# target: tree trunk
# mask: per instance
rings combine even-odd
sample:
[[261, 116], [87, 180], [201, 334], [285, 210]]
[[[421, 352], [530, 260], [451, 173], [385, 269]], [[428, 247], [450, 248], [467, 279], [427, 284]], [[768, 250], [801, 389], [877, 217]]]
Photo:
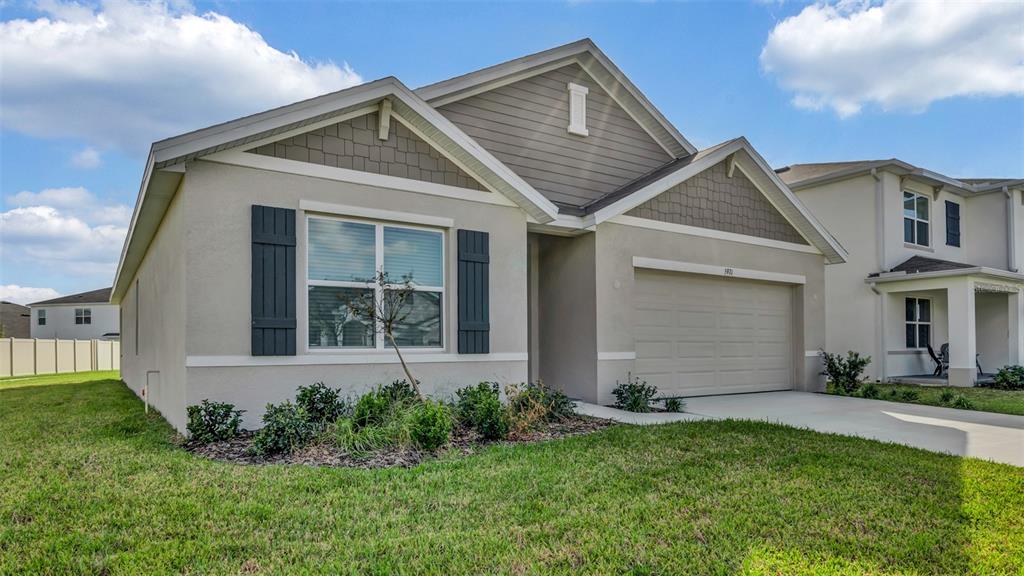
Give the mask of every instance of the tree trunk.
[[421, 392], [417, 381], [411, 373], [403, 357], [392, 333], [388, 331], [387, 336], [391, 341], [394, 348], [410, 384], [420, 399], [424, 398]]

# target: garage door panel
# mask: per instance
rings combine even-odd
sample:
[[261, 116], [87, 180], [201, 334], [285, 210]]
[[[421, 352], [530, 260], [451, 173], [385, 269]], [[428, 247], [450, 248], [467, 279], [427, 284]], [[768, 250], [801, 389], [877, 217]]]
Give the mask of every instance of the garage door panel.
[[792, 385], [792, 290], [788, 286], [706, 276], [637, 270], [635, 288], [637, 376], [657, 386], [663, 395], [697, 395], [790, 389]]

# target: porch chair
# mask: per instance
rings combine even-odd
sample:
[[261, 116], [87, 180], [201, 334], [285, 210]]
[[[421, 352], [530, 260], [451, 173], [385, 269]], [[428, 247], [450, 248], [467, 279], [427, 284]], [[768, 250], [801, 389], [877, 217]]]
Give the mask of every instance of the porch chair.
[[[933, 361], [935, 361], [940, 364], [936, 369], [935, 375], [940, 375], [945, 373], [948, 371], [949, 363], [949, 343], [944, 343], [940, 348], [940, 359], [937, 359], [930, 345], [928, 345], [929, 354], [932, 356]], [[984, 376], [984, 372], [980, 363], [980, 353], [976, 353], [976, 366], [978, 376]]]
[[927, 350], [933, 362], [935, 362], [936, 366], [933, 372], [933, 376], [939, 377], [943, 375], [948, 368], [948, 363], [944, 364], [942, 360], [938, 357], [932, 346], [928, 342], [927, 346]]

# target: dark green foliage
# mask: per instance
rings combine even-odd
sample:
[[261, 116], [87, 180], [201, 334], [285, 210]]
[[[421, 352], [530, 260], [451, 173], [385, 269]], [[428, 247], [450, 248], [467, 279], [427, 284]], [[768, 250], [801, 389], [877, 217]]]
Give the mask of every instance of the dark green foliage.
[[507, 387], [506, 392], [508, 403], [508, 410], [511, 417], [527, 413], [539, 413], [540, 420], [551, 422], [563, 420], [575, 414], [574, 404], [563, 392], [548, 387], [540, 381], [523, 385]]
[[860, 388], [859, 393], [861, 397], [868, 399], [876, 399], [880, 397], [880, 392], [877, 386], [873, 383], [868, 383]]
[[238, 435], [242, 411], [236, 409], [232, 403], [212, 402], [204, 399], [200, 405], [187, 406], [187, 413], [188, 419], [186, 427], [190, 440], [204, 444], [233, 438]]
[[612, 392], [616, 399], [616, 407], [632, 412], [650, 412], [650, 401], [657, 395], [657, 388], [638, 378], [634, 379], [628, 374], [626, 383], [618, 382]]
[[894, 388], [890, 388], [886, 394], [887, 398], [891, 400], [895, 401], [899, 398], [900, 394], [898, 390]]
[[423, 450], [434, 451], [444, 445], [449, 441], [453, 427], [453, 421], [448, 408], [444, 404], [428, 399], [412, 407], [410, 434], [413, 442]]
[[856, 352], [850, 350], [845, 358], [837, 354], [833, 354], [820, 350], [824, 365], [823, 375], [827, 377], [837, 393], [848, 395], [855, 393], [860, 386], [862, 374], [871, 361], [871, 356], [862, 356]]
[[497, 383], [480, 382], [477, 386], [469, 386], [456, 391], [455, 411], [457, 419], [464, 425], [476, 430], [487, 440], [497, 440], [505, 438], [508, 433], [509, 427], [508, 419], [500, 400], [499, 388]]
[[915, 402], [919, 399], [920, 395], [918, 391], [910, 389], [902, 391], [900, 395], [901, 400], [905, 402]]
[[954, 408], [969, 410], [974, 410], [974, 405], [967, 397], [962, 394], [956, 394], [950, 403], [950, 406]]
[[1024, 390], [1024, 366], [1018, 365], [1013, 366], [1005, 366], [999, 370], [994, 379], [991, 387], [996, 389], [1013, 391]]
[[254, 439], [252, 449], [257, 454], [266, 455], [291, 451], [306, 444], [312, 437], [314, 430], [308, 419], [308, 415], [303, 408], [289, 401], [285, 401], [276, 405], [268, 403], [263, 418], [264, 427], [258, 431]]
[[394, 404], [392, 395], [383, 391], [383, 389], [379, 388], [366, 394], [365, 394], [358, 399], [353, 410], [353, 425], [356, 430], [368, 426], [378, 425], [384, 422], [387, 418]]
[[321, 381], [308, 386], [299, 386], [296, 398], [296, 404], [304, 409], [311, 423], [321, 426], [336, 421], [345, 411], [345, 401], [340, 398], [339, 391], [328, 387]]
[[685, 402], [678, 398], [667, 398], [664, 402], [666, 412], [673, 412], [675, 413], [682, 412], [685, 407]]
[[391, 404], [406, 403], [417, 399], [418, 395], [414, 389], [407, 380], [395, 380], [390, 384], [380, 388], [381, 394], [388, 398]]
[[948, 389], [944, 389], [940, 394], [939, 399], [942, 404], [951, 404], [955, 397], [955, 395], [952, 390]]

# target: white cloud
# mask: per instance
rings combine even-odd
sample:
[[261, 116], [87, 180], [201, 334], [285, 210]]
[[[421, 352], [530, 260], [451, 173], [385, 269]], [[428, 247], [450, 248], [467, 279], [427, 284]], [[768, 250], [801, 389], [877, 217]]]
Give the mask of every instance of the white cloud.
[[886, 110], [922, 111], [933, 101], [960, 96], [993, 96], [1024, 95], [1024, 2], [913, 2], [890, 0], [883, 3], [860, 1], [814, 4], [803, 9], [799, 14], [781, 21], [772, 31], [759, 57], [764, 71], [776, 75], [781, 86], [796, 93], [792, 101], [797, 107], [817, 110], [830, 107], [842, 118], [858, 113], [865, 105], [875, 104]]
[[61, 294], [52, 288], [33, 287], [21, 286], [14, 284], [0, 285], [0, 300], [22, 304], [28, 304], [58, 297]]
[[137, 152], [152, 141], [228, 119], [358, 84], [362, 79], [346, 64], [304, 61], [296, 52], [285, 53], [267, 44], [263, 36], [246, 26], [218, 13], [193, 14], [188, 4], [183, 7], [158, 1], [139, 3], [123, 0], [107, 0], [96, 6], [48, 1], [36, 5], [45, 15], [34, 20], [20, 19], [0, 22], [0, 87], [5, 99], [0, 115], [2, 127], [38, 137], [75, 137], [101, 147], [117, 146]]
[[98, 167], [101, 162], [101, 156], [99, 151], [91, 146], [87, 146], [81, 150], [72, 154], [71, 163], [75, 166], [81, 168], [89, 169]]
[[104, 224], [127, 225], [131, 216], [131, 208], [122, 204], [104, 204], [84, 187], [67, 187], [61, 188], [45, 189], [39, 192], [23, 191], [8, 197], [6, 201], [8, 206], [21, 208], [32, 207], [53, 207], [65, 214], [70, 215], [93, 224]]

